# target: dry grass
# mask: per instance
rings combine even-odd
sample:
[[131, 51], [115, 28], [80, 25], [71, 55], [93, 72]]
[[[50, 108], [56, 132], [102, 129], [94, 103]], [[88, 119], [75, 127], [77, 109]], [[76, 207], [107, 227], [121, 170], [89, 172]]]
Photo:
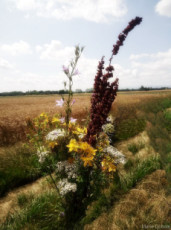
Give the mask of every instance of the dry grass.
[[106, 229], [111, 230], [123, 230], [127, 229], [129, 230], [136, 229], [138, 230], [142, 228], [142, 225], [164, 225], [169, 224], [171, 220], [170, 215], [171, 210], [170, 207], [171, 201], [171, 197], [166, 197], [165, 192], [165, 187], [167, 183], [165, 171], [163, 170], [158, 170], [153, 173], [145, 178], [137, 187], [133, 189], [127, 194], [125, 196], [121, 201], [116, 204], [112, 210], [110, 210], [110, 213], [105, 213], [95, 220], [92, 224], [85, 226], [84, 230], [102, 230]]
[[[25, 140], [25, 136], [26, 118], [33, 118], [39, 115], [40, 113], [45, 112], [51, 115], [58, 113], [62, 113], [64, 116], [64, 110], [60, 108], [55, 106], [55, 101], [61, 97], [58, 95], [51, 95], [49, 96], [32, 96], [4, 97], [0, 97], [0, 146], [6, 145], [13, 144], [21, 140]], [[135, 115], [135, 111], [138, 112], [136, 108], [138, 104], [147, 100], [159, 97], [164, 97], [171, 94], [171, 91], [154, 91], [150, 92], [130, 92], [118, 93], [116, 100], [113, 104], [112, 109], [112, 114], [118, 118], [118, 122], [122, 119], [126, 118], [129, 114]], [[76, 99], [76, 103], [73, 106], [73, 116], [80, 120], [87, 118], [89, 112], [90, 104], [90, 100], [91, 94], [75, 94], [74, 97]]]

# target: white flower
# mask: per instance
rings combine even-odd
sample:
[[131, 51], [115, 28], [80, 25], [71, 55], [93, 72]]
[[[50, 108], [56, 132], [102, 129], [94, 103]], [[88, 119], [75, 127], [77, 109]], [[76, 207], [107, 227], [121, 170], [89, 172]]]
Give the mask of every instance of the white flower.
[[69, 162], [69, 164], [65, 166], [65, 171], [69, 179], [76, 179], [78, 175], [77, 174], [77, 168], [75, 164], [70, 164]]
[[103, 151], [107, 153], [112, 157], [116, 158], [116, 161], [114, 162], [119, 163], [125, 164], [126, 163], [126, 159], [125, 156], [114, 147], [111, 145], [109, 145], [109, 146], [103, 149]]
[[67, 161], [61, 161], [57, 163], [56, 166], [56, 170], [57, 174], [59, 171], [59, 173], [63, 171], [64, 172], [65, 172], [68, 178], [71, 179], [76, 179], [78, 175], [77, 174], [77, 168], [75, 164], [72, 164]]
[[45, 148], [43, 145], [42, 147], [41, 147], [37, 150], [37, 154], [39, 158], [39, 162], [42, 163], [44, 162], [49, 153]]
[[47, 134], [49, 135], [46, 136], [46, 140], [51, 141], [55, 140], [59, 137], [63, 137], [65, 134], [65, 130], [63, 129], [56, 129], [54, 130]]
[[106, 133], [112, 133], [110, 134], [114, 133], [115, 130], [113, 125], [110, 123], [106, 123], [108, 124], [104, 124], [102, 127], [102, 130]]
[[56, 172], [62, 172], [65, 168], [66, 162], [68, 161], [59, 161], [56, 165]]
[[69, 192], [76, 192], [77, 188], [77, 187], [76, 183], [71, 183], [65, 178], [63, 179], [58, 182], [58, 186], [60, 194], [60, 195], [64, 196], [65, 195]]

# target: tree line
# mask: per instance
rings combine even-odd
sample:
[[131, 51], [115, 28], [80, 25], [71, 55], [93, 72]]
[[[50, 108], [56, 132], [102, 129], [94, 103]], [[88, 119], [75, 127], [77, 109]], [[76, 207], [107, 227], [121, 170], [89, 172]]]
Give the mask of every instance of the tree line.
[[[56, 90], [54, 91], [50, 90], [42, 91], [44, 90], [36, 91], [38, 90], [34, 90], [32, 91], [28, 91], [24, 92], [20, 91], [4, 92], [0, 93], [0, 96], [17, 96], [34, 95], [44, 95], [59, 94], [59, 95], [63, 94], [67, 94], [68, 92], [68, 90], [60, 90], [56, 91]], [[141, 86], [140, 88], [136, 89], [127, 89], [129, 88], [124, 89], [120, 89], [117, 91], [145, 91], [158, 90], [162, 90], [171, 89], [171, 88], [167, 87], [162, 87], [158, 88], [148, 87]], [[75, 93], [92, 93], [94, 89], [90, 88], [85, 90], [77, 89], [73, 92]]]

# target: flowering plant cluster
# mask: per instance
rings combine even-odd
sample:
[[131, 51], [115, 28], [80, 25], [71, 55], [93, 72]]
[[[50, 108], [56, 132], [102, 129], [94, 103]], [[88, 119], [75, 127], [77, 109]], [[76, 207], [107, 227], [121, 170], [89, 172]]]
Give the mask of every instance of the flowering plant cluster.
[[141, 23], [142, 19], [143, 18], [137, 17], [135, 19], [131, 20], [126, 28], [119, 34], [118, 39], [116, 43], [113, 47], [111, 58], [109, 60], [109, 65], [105, 68], [104, 67], [104, 56], [99, 63], [97, 73], [95, 77], [94, 84], [94, 89], [91, 100], [91, 111], [90, 122], [88, 126], [87, 133], [85, 140], [89, 143], [94, 146], [96, 143], [96, 137], [100, 132], [102, 130], [102, 126], [106, 123], [107, 117], [111, 108], [111, 106], [114, 100], [115, 100], [116, 94], [118, 87], [118, 77], [114, 82], [110, 83], [108, 79], [113, 77], [113, 74], [114, 68], [111, 64], [114, 54], [115, 56], [118, 52], [121, 45], [122, 46], [124, 41], [126, 38], [129, 32], [137, 25]]
[[[113, 118], [108, 116], [118, 88], [118, 79], [111, 83], [107, 80], [113, 76], [114, 67], [110, 64], [114, 55], [116, 55], [120, 47], [128, 34], [134, 27], [140, 23], [142, 19], [137, 17], [133, 20], [132, 20], [119, 36], [117, 42], [112, 51], [112, 55], [109, 61], [109, 66], [105, 68], [104, 65], [104, 56], [99, 63], [97, 74], [95, 77], [94, 89], [91, 100], [90, 122], [87, 128], [78, 124], [77, 119], [71, 117], [72, 113], [72, 105], [76, 102], [73, 98], [72, 88], [73, 80], [73, 76], [78, 74], [77, 64], [83, 50], [83, 49], [76, 45], [75, 52], [75, 57], [70, 63], [69, 67], [63, 66], [63, 70], [68, 79], [68, 97], [66, 98], [62, 97], [61, 99], [56, 101], [56, 106], [63, 107], [65, 108], [65, 116], [61, 116], [57, 114], [52, 117], [45, 113], [43, 113], [37, 118], [27, 121], [29, 132], [28, 136], [31, 144], [34, 145], [40, 165], [46, 169], [52, 180], [58, 193], [64, 201], [66, 205], [65, 214], [68, 219], [70, 218], [70, 213], [79, 213], [79, 209], [81, 214], [81, 210], [85, 211], [87, 206], [92, 199], [97, 198], [97, 196], [105, 186], [109, 184], [110, 180], [114, 175], [118, 163], [125, 164], [125, 159], [124, 155], [111, 145], [110, 135], [114, 132]], [[51, 175], [55, 171], [55, 178]], [[66, 83], [63, 85], [66, 87]]]

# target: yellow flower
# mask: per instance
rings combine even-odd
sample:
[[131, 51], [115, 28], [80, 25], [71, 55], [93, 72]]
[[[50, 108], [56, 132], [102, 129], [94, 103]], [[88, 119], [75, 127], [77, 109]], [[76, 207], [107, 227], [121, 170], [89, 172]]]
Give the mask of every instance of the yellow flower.
[[66, 146], [69, 148], [69, 152], [76, 151], [76, 153], [79, 148], [79, 145], [77, 141], [75, 139], [71, 139], [68, 145]]
[[40, 117], [43, 118], [47, 117], [47, 113], [46, 115], [44, 112], [40, 114]]
[[86, 156], [81, 155], [80, 159], [81, 157], [81, 159], [84, 163], [84, 166], [85, 168], [88, 164], [88, 166], [92, 166], [93, 164], [93, 162], [94, 156], [90, 154]]
[[61, 121], [57, 118], [57, 117], [53, 117], [52, 122], [53, 123], [57, 123]]
[[86, 142], [76, 141], [75, 139], [71, 139], [69, 144], [66, 146], [69, 148], [69, 152], [75, 151], [76, 152], [81, 154], [80, 158], [84, 163], [85, 168], [88, 164], [88, 166], [92, 166], [93, 164], [93, 160], [97, 150], [95, 149]]
[[47, 124], [49, 121], [47, 117], [44, 121], [44, 124]]
[[77, 151], [84, 153], [84, 154], [88, 154], [95, 155], [97, 150], [95, 149], [90, 145], [86, 142], [84, 142], [78, 141], [78, 143], [75, 139], [71, 139], [68, 145], [66, 146], [69, 148], [69, 152], [74, 151], [79, 152]]
[[75, 131], [73, 131], [73, 133], [78, 135], [81, 134], [86, 134], [87, 133], [87, 129], [85, 128], [81, 128], [77, 126]]
[[90, 145], [86, 142], [80, 142], [80, 148], [83, 152], [88, 154], [95, 155], [97, 150], [95, 149]]
[[116, 167], [114, 163], [111, 159], [107, 158], [109, 159], [105, 158], [104, 158], [101, 163], [102, 167], [102, 170], [110, 172], [115, 172], [116, 171]]
[[49, 145], [49, 147], [53, 149], [54, 147], [58, 145], [58, 143], [56, 142], [50, 142]]

